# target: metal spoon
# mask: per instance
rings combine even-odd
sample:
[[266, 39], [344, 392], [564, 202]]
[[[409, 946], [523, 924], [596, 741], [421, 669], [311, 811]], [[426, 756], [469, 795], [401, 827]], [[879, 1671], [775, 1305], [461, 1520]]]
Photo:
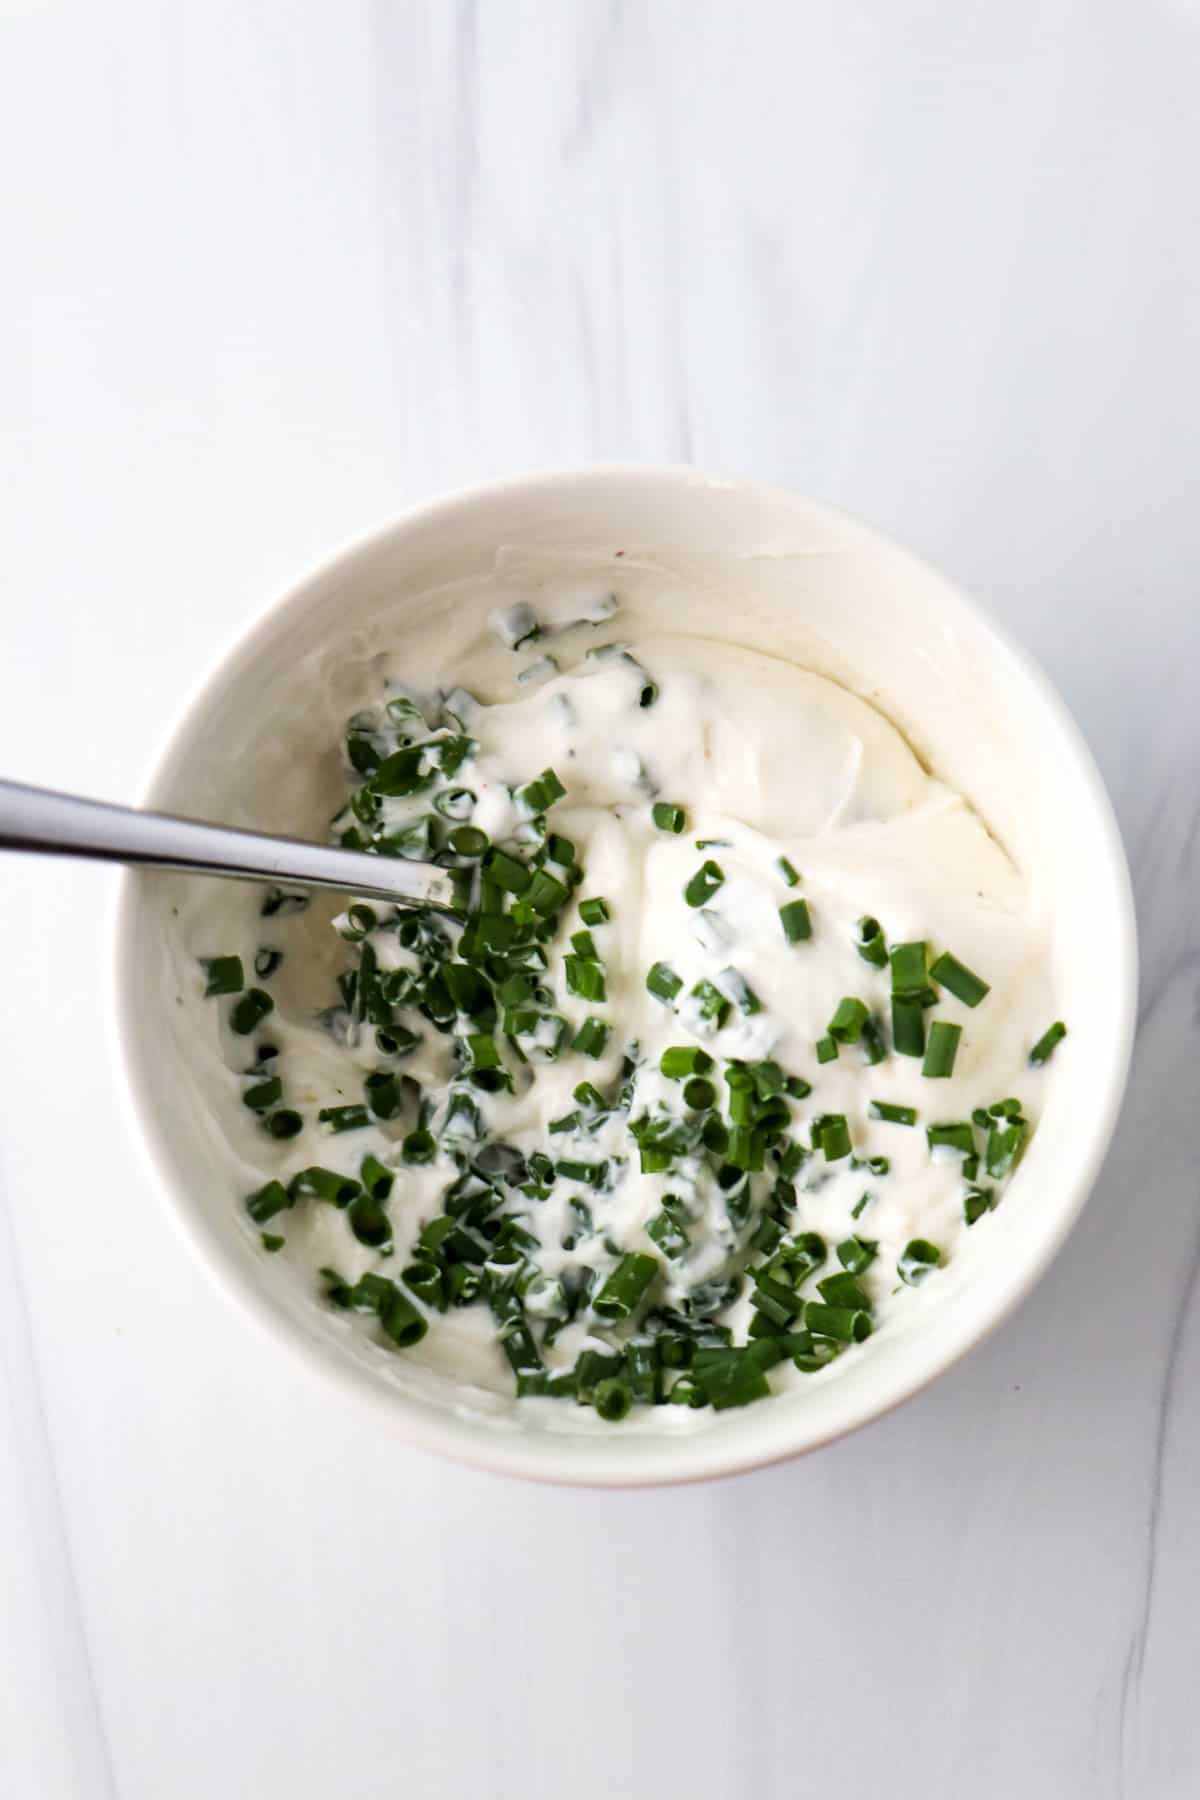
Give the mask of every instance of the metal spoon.
[[0, 849], [37, 852], [234, 878], [324, 889], [465, 916], [462, 874], [423, 862], [368, 854], [123, 807], [0, 780]]

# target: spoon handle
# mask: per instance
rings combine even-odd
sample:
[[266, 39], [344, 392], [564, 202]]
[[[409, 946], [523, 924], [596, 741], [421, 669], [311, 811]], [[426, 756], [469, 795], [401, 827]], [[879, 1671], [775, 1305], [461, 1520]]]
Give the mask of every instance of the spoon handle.
[[458, 873], [421, 862], [373, 855], [118, 806], [12, 782], [0, 781], [0, 849], [36, 852], [249, 880], [300, 885], [384, 900], [399, 906], [429, 907], [461, 916], [465, 910]]

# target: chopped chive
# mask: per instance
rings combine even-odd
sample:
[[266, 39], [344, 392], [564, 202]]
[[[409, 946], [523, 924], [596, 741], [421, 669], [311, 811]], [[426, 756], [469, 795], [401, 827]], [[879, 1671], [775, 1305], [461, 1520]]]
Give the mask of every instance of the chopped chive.
[[968, 1157], [975, 1152], [975, 1141], [973, 1127], [969, 1121], [961, 1121], [927, 1126], [926, 1131], [927, 1142], [931, 1151], [940, 1148], [955, 1150]]
[[861, 1000], [854, 997], [845, 997], [840, 1002], [827, 1028], [828, 1035], [841, 1044], [857, 1043], [869, 1018], [869, 1010]]
[[474, 826], [460, 825], [450, 832], [448, 842], [450, 848], [455, 854], [474, 859], [480, 857], [488, 849], [489, 841], [486, 833]]
[[852, 1275], [860, 1274], [874, 1261], [878, 1251], [877, 1241], [865, 1239], [857, 1235], [852, 1235], [837, 1246], [836, 1253], [844, 1268]]
[[883, 930], [878, 920], [868, 915], [858, 919], [856, 930], [856, 946], [859, 956], [874, 967], [885, 968], [888, 962], [888, 954]]
[[666, 833], [681, 834], [686, 826], [686, 816], [684, 808], [678, 805], [664, 802], [656, 802], [652, 807], [652, 817], [655, 828]]
[[646, 977], [646, 989], [657, 998], [668, 1003], [677, 996], [683, 985], [681, 978], [666, 964], [660, 961], [653, 964]]
[[263, 1249], [269, 1253], [276, 1253], [284, 1247], [286, 1240], [282, 1235], [266, 1232], [261, 1232], [260, 1237]]
[[518, 895], [523, 894], [531, 886], [532, 876], [526, 864], [493, 845], [485, 854], [482, 865], [488, 880], [497, 887]]
[[860, 1218], [872, 1200], [871, 1194], [865, 1192], [850, 1212], [852, 1219], [856, 1220]]
[[788, 942], [793, 944], [810, 939], [812, 935], [812, 925], [807, 900], [801, 898], [786, 904], [779, 909], [779, 916], [784, 935]]
[[702, 907], [713, 896], [724, 883], [725, 877], [723, 870], [715, 861], [706, 860], [698, 871], [689, 879], [683, 891], [686, 903], [693, 908]]
[[409, 1348], [420, 1342], [427, 1333], [428, 1323], [401, 1291], [393, 1284], [389, 1284], [393, 1290], [380, 1309], [380, 1323], [386, 1335], [400, 1348]]
[[627, 1382], [616, 1378], [608, 1378], [597, 1383], [593, 1392], [593, 1404], [598, 1416], [609, 1422], [618, 1422], [625, 1418], [631, 1409], [633, 1401], [632, 1391]]
[[971, 1226], [995, 1206], [995, 1195], [992, 1189], [969, 1186], [964, 1193], [963, 1202], [963, 1217], [966, 1225]]
[[930, 977], [946, 989], [968, 1007], [975, 1008], [990, 991], [990, 986], [951, 954], [944, 951], [933, 963], [929, 970]]
[[244, 987], [244, 974], [242, 961], [239, 956], [232, 955], [199, 959], [207, 977], [205, 997], [240, 993]]
[[292, 1109], [278, 1108], [263, 1119], [263, 1124], [269, 1135], [278, 1140], [286, 1140], [298, 1135], [303, 1128], [303, 1117]]
[[812, 1092], [812, 1085], [801, 1077], [790, 1076], [786, 1078], [785, 1091], [792, 1099], [806, 1099]]
[[1022, 1119], [1003, 1125], [997, 1122], [989, 1133], [985, 1155], [987, 1171], [993, 1178], [1000, 1178], [1010, 1173], [1019, 1159], [1023, 1149], [1027, 1127]]
[[242, 1095], [242, 1103], [252, 1111], [264, 1112], [276, 1105], [282, 1094], [282, 1083], [279, 1077], [269, 1077], [268, 1079], [258, 1082], [247, 1088]]
[[606, 1164], [588, 1162], [571, 1159], [555, 1161], [555, 1172], [564, 1179], [599, 1187], [605, 1176]]
[[245, 1198], [244, 1205], [251, 1219], [258, 1224], [263, 1224], [280, 1212], [291, 1207], [294, 1203], [293, 1197], [279, 1180], [272, 1180]]
[[685, 1082], [682, 1093], [685, 1106], [694, 1111], [707, 1110], [715, 1104], [716, 1090], [711, 1082], [701, 1077], [696, 1077]]
[[962, 1028], [958, 1025], [939, 1020], [931, 1023], [922, 1072], [924, 1076], [931, 1078], [948, 1078], [953, 1072]]
[[347, 1210], [347, 1221], [355, 1238], [366, 1247], [379, 1250], [390, 1244], [393, 1236], [391, 1222], [382, 1204], [367, 1192], [362, 1192], [352, 1200]]
[[570, 893], [565, 883], [543, 869], [535, 872], [525, 897], [525, 902], [537, 914], [546, 916], [559, 910], [566, 902]]
[[1029, 1053], [1029, 1063], [1036, 1067], [1043, 1066], [1049, 1059], [1058, 1045], [1067, 1034], [1067, 1027], [1061, 1020], [1053, 1023], [1039, 1039]]
[[897, 1271], [902, 1281], [910, 1285], [918, 1285], [935, 1268], [940, 1265], [942, 1258], [941, 1250], [927, 1240], [917, 1238], [909, 1241], [898, 1260]]
[[793, 887], [799, 884], [801, 878], [794, 866], [786, 856], [782, 855], [776, 860], [776, 867], [787, 885]]
[[867, 1159], [866, 1166], [871, 1173], [877, 1176], [885, 1176], [890, 1170], [890, 1161], [886, 1155], [875, 1155]]
[[870, 1336], [873, 1328], [870, 1315], [865, 1311], [811, 1302], [804, 1308], [804, 1327], [811, 1335], [846, 1343], [863, 1341]]
[[824, 1064], [836, 1059], [839, 1055], [837, 1042], [830, 1036], [826, 1036], [817, 1041], [815, 1048], [816, 1057], [819, 1064]]
[[229, 1021], [232, 1030], [239, 1035], [246, 1036], [253, 1032], [261, 1021], [274, 1010], [274, 999], [262, 989], [252, 987], [240, 995], [231, 1012]]
[[893, 994], [892, 1001], [892, 1031], [894, 1047], [898, 1054], [921, 1058], [925, 1052], [925, 1031], [923, 1006], [920, 998]]
[[535, 815], [544, 813], [557, 801], [563, 798], [567, 791], [553, 769], [547, 768], [540, 776], [518, 788], [515, 797], [518, 803], [527, 813]]
[[318, 1121], [327, 1126], [332, 1134], [339, 1134], [346, 1131], [364, 1128], [371, 1122], [367, 1106], [363, 1104], [347, 1104], [320, 1109], [318, 1113]]
[[873, 1099], [869, 1103], [868, 1116], [873, 1119], [911, 1127], [916, 1124], [918, 1117], [917, 1108]]
[[675, 1046], [664, 1050], [660, 1060], [660, 1069], [663, 1075], [670, 1079], [677, 1080], [693, 1075], [705, 1075], [714, 1067], [712, 1057], [699, 1046]]
[[364, 1086], [366, 1100], [371, 1112], [378, 1118], [389, 1120], [395, 1118], [400, 1113], [402, 1102], [400, 1077], [390, 1071], [374, 1071], [365, 1077]]
[[673, 1261], [682, 1257], [690, 1246], [688, 1233], [675, 1217], [665, 1209], [646, 1225], [647, 1234], [664, 1256]]
[[868, 1017], [863, 1024], [861, 1034], [861, 1043], [867, 1064], [873, 1066], [885, 1059], [886, 1050], [882, 1032], [874, 1017]]
[[260, 946], [255, 953], [254, 970], [258, 979], [267, 979], [277, 971], [283, 961], [284, 953], [280, 950], [272, 947]]
[[643, 1298], [659, 1267], [657, 1259], [649, 1254], [633, 1252], [624, 1256], [608, 1277], [593, 1302], [593, 1309], [599, 1317], [609, 1321], [620, 1321], [629, 1317]]
[[373, 1155], [369, 1154], [363, 1158], [360, 1170], [360, 1179], [363, 1187], [376, 1201], [386, 1200], [390, 1194], [394, 1180], [393, 1172]]
[[602, 965], [579, 956], [565, 957], [564, 966], [568, 990], [586, 1000], [593, 1002], [603, 1002], [607, 998], [605, 975]]
[[586, 926], [595, 926], [610, 921], [611, 915], [608, 901], [601, 896], [583, 900], [579, 904], [579, 912], [581, 919]]
[[852, 1147], [846, 1116], [841, 1114], [827, 1114], [814, 1121], [814, 1149], [823, 1150], [827, 1162], [831, 1162], [849, 1156]]
[[906, 995], [921, 992], [928, 986], [927, 955], [927, 946], [924, 940], [893, 945], [889, 955], [891, 970], [891, 984], [893, 994]]
[[703, 979], [692, 988], [689, 998], [695, 1003], [696, 1015], [701, 1022], [719, 1029], [729, 1013], [730, 1003], [726, 995], [709, 980]]
[[594, 1058], [602, 1057], [607, 1045], [609, 1034], [609, 1027], [604, 1021], [591, 1017], [584, 1021], [577, 1031], [572, 1045], [573, 1049], [582, 1054]]
[[431, 1132], [423, 1128], [419, 1128], [407, 1133], [402, 1142], [401, 1150], [405, 1161], [410, 1163], [423, 1164], [432, 1161], [437, 1152], [437, 1144]]

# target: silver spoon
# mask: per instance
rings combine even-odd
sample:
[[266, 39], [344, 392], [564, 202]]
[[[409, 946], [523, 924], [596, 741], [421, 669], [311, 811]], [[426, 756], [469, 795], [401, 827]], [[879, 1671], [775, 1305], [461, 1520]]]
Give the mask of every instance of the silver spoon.
[[407, 859], [379, 856], [119, 806], [0, 780], [0, 849], [27, 851], [322, 889], [465, 916], [462, 873]]

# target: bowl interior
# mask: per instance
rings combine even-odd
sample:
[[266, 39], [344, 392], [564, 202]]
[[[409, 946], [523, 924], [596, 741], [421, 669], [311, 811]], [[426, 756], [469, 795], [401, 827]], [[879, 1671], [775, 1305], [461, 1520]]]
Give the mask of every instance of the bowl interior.
[[1112, 1131], [1128, 1062], [1135, 982], [1134, 928], [1123, 852], [1098, 775], [1072, 721], [1038, 670], [940, 576], [853, 521], [792, 496], [673, 472], [597, 470], [574, 476], [535, 477], [487, 488], [423, 509], [342, 557], [269, 612], [204, 685], [156, 773], [146, 804], [201, 817], [321, 838], [330, 812], [298, 771], [329, 751], [400, 611], [419, 624], [433, 674], [496, 598], [489, 581], [525, 596], [546, 578], [600, 579], [631, 595], [631, 619], [652, 627], [656, 609], [685, 593], [691, 632], [782, 656], [840, 681], [885, 711], [933, 771], [964, 792], [1022, 869], [1049, 931], [1057, 1013], [1071, 1022], [1071, 1048], [1048, 1087], [1045, 1115], [1003, 1205], [959, 1255], [937, 1303], [892, 1336], [885, 1350], [742, 1414], [692, 1414], [677, 1408], [646, 1409], [634, 1427], [614, 1432], [585, 1408], [519, 1408], [462, 1388], [450, 1374], [369, 1346], [261, 1253], [223, 1170], [213, 1122], [191, 1103], [197, 1056], [215, 1054], [211, 1021], [176, 1003], [181, 950], [178, 916], [205, 899], [196, 880], [145, 874], [127, 877], [118, 928], [118, 998], [132, 1088], [153, 1151], [195, 1243], [245, 1302], [418, 1441], [475, 1462], [550, 1479], [628, 1483], [697, 1478], [804, 1450], [869, 1418], [924, 1384], [1002, 1317], [1041, 1272], [1080, 1209]]

